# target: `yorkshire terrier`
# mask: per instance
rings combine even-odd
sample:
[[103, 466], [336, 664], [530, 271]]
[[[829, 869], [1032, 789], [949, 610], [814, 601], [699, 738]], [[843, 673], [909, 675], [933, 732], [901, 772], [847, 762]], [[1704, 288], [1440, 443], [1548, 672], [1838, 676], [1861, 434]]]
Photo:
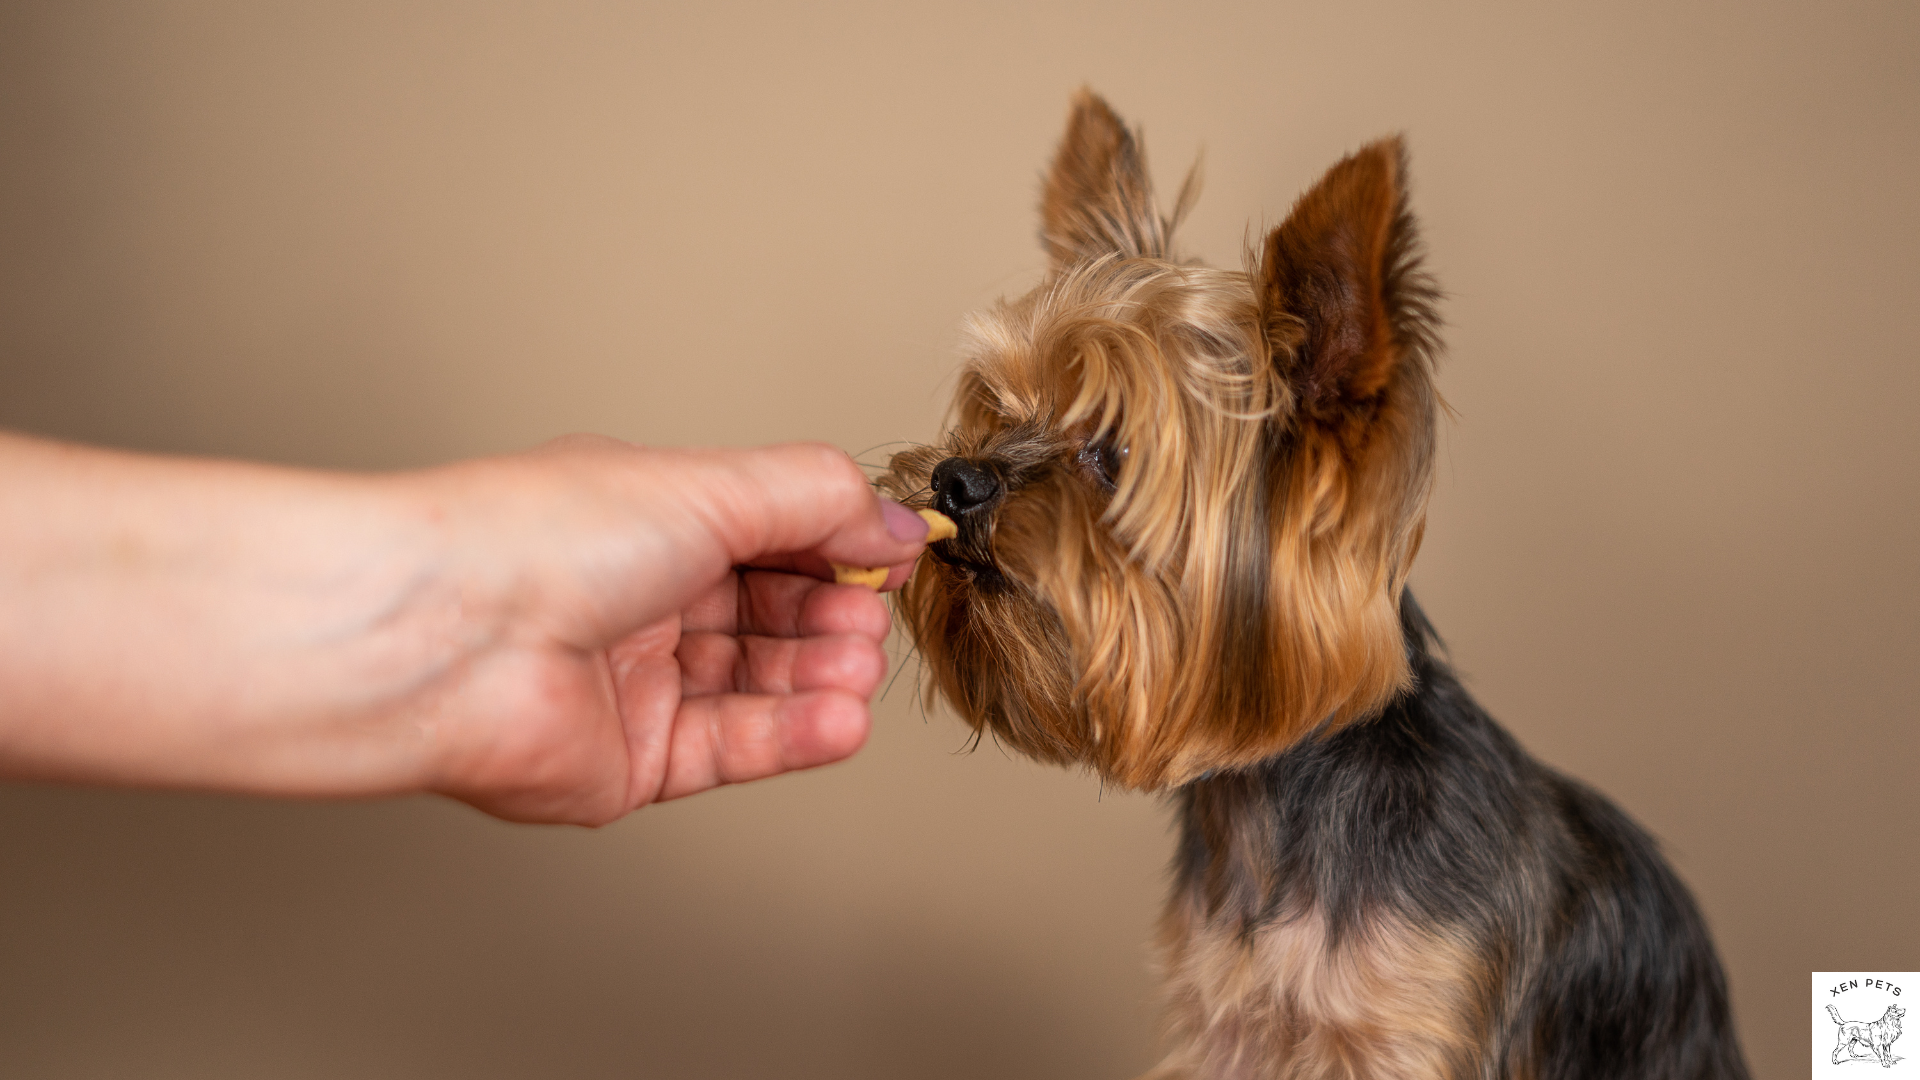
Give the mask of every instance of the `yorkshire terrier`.
[[1262, 241], [1243, 273], [1178, 258], [1169, 237], [1195, 196], [1191, 175], [1169, 217], [1157, 211], [1137, 140], [1102, 99], [1081, 93], [1043, 188], [1040, 235], [1051, 269], [1037, 289], [976, 316], [945, 443], [896, 454], [880, 484], [894, 498], [941, 511], [959, 525], [900, 592], [897, 605], [939, 692], [976, 729], [1042, 760], [1085, 767], [1119, 787], [1171, 792], [1181, 820], [1172, 891], [1159, 933], [1171, 1015], [1171, 1052], [1153, 1078], [1745, 1078], [1721, 968], [1696, 905], [1647, 835], [1604, 797], [1532, 759], [1466, 694], [1404, 584], [1422, 535], [1436, 440], [1436, 299], [1407, 202], [1407, 155], [1397, 138], [1374, 142], [1336, 164]]

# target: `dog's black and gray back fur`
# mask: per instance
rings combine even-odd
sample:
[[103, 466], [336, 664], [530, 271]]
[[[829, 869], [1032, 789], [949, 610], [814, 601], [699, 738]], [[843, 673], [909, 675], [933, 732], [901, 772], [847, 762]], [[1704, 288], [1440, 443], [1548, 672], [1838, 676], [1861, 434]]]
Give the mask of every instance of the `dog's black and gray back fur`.
[[1401, 600], [1402, 622], [1416, 683], [1377, 719], [1304, 742], [1252, 769], [1200, 779], [1178, 791], [1182, 838], [1175, 862], [1175, 897], [1243, 935], [1313, 912], [1325, 920], [1332, 947], [1365, 935], [1382, 919], [1449, 929], [1489, 962], [1486, 1075], [1582, 1080], [1689, 1080], [1748, 1076], [1732, 1027], [1724, 977], [1699, 912], [1648, 836], [1603, 796], [1532, 759], [1467, 693], [1440, 655], [1435, 633], [1409, 592]]

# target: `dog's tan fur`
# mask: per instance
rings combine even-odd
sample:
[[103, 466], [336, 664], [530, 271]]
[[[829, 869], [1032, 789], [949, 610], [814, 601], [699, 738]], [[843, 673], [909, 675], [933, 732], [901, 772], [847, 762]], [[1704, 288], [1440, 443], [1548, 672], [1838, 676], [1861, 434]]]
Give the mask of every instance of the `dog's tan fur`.
[[1175, 904], [1162, 920], [1161, 934], [1175, 1050], [1151, 1076], [1165, 1079], [1202, 1077], [1238, 1080], [1332, 1080], [1363, 1075], [1388, 1080], [1473, 1077], [1491, 1026], [1493, 981], [1473, 946], [1443, 931], [1386, 921], [1337, 940], [1320, 912], [1310, 910], [1247, 933], [1211, 920], [1188, 904]]

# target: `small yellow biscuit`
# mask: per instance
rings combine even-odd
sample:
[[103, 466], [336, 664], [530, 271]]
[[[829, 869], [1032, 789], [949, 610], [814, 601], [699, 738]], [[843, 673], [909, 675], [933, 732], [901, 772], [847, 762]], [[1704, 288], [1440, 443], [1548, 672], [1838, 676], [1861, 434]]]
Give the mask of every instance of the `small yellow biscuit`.
[[929, 509], [921, 509], [916, 512], [930, 525], [925, 542], [930, 543], [957, 537], [958, 533], [957, 525], [947, 516], [935, 510]]
[[884, 586], [889, 572], [889, 567], [863, 568], [831, 563], [837, 583], [865, 585], [877, 590]]
[[[831, 564], [837, 583], [866, 585], [877, 590], [884, 586], [889, 572], [889, 567], [865, 568], [836, 564]], [[957, 537], [958, 531], [956, 524], [944, 514], [930, 509], [921, 509], [916, 512], [929, 524], [925, 542], [930, 543]]]

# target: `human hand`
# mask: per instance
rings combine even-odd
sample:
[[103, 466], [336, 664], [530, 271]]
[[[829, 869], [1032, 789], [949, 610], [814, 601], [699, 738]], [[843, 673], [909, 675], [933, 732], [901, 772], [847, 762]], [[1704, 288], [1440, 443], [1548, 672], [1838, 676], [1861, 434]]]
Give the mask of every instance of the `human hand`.
[[798, 445], [739, 451], [649, 450], [598, 438], [574, 437], [517, 457], [470, 463], [418, 476], [422, 499], [445, 519], [453, 582], [488, 582], [484, 600], [462, 629], [482, 629], [467, 657], [414, 695], [402, 711], [433, 728], [438, 752], [428, 786], [508, 819], [601, 824], [650, 803], [841, 760], [864, 744], [869, 724], [868, 701], [886, 672], [887, 609], [872, 588], [832, 584], [829, 562], [890, 567], [887, 588], [903, 583], [922, 547], [927, 524], [908, 510], [877, 498], [850, 459], [831, 447]]

